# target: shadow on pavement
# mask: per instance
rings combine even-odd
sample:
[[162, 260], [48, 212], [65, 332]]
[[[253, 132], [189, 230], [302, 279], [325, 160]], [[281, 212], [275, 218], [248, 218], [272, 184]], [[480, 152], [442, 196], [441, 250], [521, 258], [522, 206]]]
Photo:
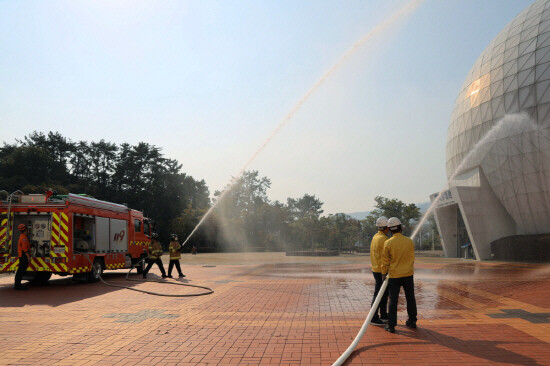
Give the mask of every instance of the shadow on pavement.
[[[508, 363], [524, 365], [540, 365], [536, 360], [524, 355], [506, 349], [502, 346], [508, 344], [512, 344], [516, 347], [520, 344], [525, 344], [527, 349], [534, 344], [531, 342], [519, 342], [515, 339], [509, 341], [501, 340], [474, 339], [470, 340], [466, 340], [454, 337], [437, 332], [431, 329], [426, 329], [420, 328], [415, 331], [407, 330], [399, 330], [399, 334], [412, 338], [425, 341], [432, 344], [438, 344], [446, 348], [496, 363]], [[466, 331], [463, 336], [468, 336]]]
[[[42, 305], [57, 306], [97, 296], [103, 295], [110, 292], [124, 290], [124, 288], [108, 286], [102, 282], [90, 283], [75, 280], [70, 276], [65, 277], [55, 276], [49, 281], [47, 285], [37, 286], [32, 286], [27, 283], [28, 291], [17, 291], [13, 290], [13, 276], [4, 279], [0, 285], [0, 307], [18, 307], [26, 305]], [[127, 272], [107, 272], [103, 274], [103, 279], [108, 283], [130, 287], [134, 287], [144, 282], [140, 281], [127, 281], [126, 276]], [[154, 281], [163, 280], [160, 276], [150, 273], [148, 279]], [[135, 280], [141, 280], [143, 276], [136, 274], [131, 274], [129, 278]], [[9, 278], [10, 282], [5, 281]]]
[[[347, 365], [351, 364], [352, 360], [360, 355], [360, 353], [372, 349], [382, 346], [393, 346], [410, 345], [410, 342], [387, 342], [383, 343], [379, 343], [355, 349], [352, 353], [344, 363], [343, 365]], [[427, 345], [432, 344], [429, 342], [420, 342], [414, 344], [423, 345]]]
[[[359, 348], [354, 351], [343, 365], [349, 365], [354, 358], [358, 357], [360, 353], [374, 348], [381, 347], [408, 345], [413, 349], [417, 346], [422, 346], [438, 344], [445, 348], [497, 363], [507, 363], [525, 365], [541, 365], [536, 360], [521, 354], [506, 349], [500, 346], [508, 344], [518, 345], [517, 339], [509, 342], [505, 341], [475, 340], [465, 340], [447, 335], [428, 329], [419, 328], [415, 331], [403, 330], [398, 329], [396, 334], [412, 338], [419, 341], [414, 343], [408, 342], [391, 342], [379, 343]], [[532, 342], [523, 342], [527, 347], [532, 346]]]

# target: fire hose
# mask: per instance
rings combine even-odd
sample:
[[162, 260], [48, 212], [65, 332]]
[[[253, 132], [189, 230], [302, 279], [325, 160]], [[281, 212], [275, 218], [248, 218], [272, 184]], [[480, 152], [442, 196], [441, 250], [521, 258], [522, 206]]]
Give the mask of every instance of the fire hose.
[[[131, 265], [131, 267], [126, 276], [126, 281], [145, 282], [152, 282], [172, 285], [192, 287], [208, 290], [205, 292], [194, 294], [168, 294], [160, 293], [138, 289], [128, 286], [114, 284], [106, 282], [102, 277], [101, 270], [97, 272], [99, 278], [104, 284], [108, 286], [128, 289], [133, 291], [140, 292], [156, 296], [177, 297], [188, 297], [208, 295], [213, 293], [214, 291], [210, 288], [204, 286], [188, 284], [162, 281], [146, 280], [130, 279], [129, 276], [134, 268], [136, 263]], [[140, 260], [142, 268], [143, 268], [148, 255]], [[89, 255], [86, 255], [86, 257], [92, 266], [92, 271], [94, 270], [94, 266], [92, 261], [90, 259]], [[85, 252], [80, 254], [86, 254]]]
[[377, 310], [382, 297], [388, 285], [388, 276], [383, 282], [381, 287], [368, 315], [360, 330], [356, 336], [354, 340], [344, 353], [333, 363], [333, 366], [339, 366], [343, 364], [355, 349], [368, 328], [368, 326]]

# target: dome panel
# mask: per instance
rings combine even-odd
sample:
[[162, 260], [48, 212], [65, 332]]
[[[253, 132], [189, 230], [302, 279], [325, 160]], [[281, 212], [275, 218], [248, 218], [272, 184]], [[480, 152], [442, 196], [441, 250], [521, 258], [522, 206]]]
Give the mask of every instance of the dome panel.
[[[535, 51], [536, 49], [537, 42], [537, 38], [535, 37], [530, 37], [523, 41], [519, 44], [519, 55], [521, 56]], [[536, 32], [536, 27], [531, 28]]]
[[537, 104], [549, 103], [550, 101], [550, 80], [543, 80], [545, 81], [537, 82], [536, 85]]
[[503, 52], [502, 52], [498, 54], [494, 54], [493, 52], [493, 56], [491, 60], [491, 68], [493, 69], [497, 67], [503, 66], [504, 56]]
[[544, 63], [536, 65], [535, 70], [535, 80], [538, 81], [549, 80], [550, 78], [550, 62], [546, 62], [548, 63]]
[[535, 52], [530, 52], [519, 57], [518, 61], [518, 71], [521, 71], [536, 67], [535, 66]]

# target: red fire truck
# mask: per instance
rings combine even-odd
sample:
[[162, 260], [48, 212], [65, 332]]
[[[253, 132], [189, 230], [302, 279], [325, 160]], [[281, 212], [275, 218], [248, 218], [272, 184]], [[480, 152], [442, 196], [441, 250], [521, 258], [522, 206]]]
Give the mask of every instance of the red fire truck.
[[140, 212], [123, 205], [99, 200], [83, 195], [70, 194], [61, 196], [46, 194], [23, 194], [19, 191], [8, 196], [6, 200], [0, 201], [0, 272], [14, 272], [18, 266], [17, 245], [19, 237], [18, 225], [25, 224], [28, 229], [28, 237], [31, 244], [31, 260], [24, 278], [37, 283], [46, 283], [53, 273], [64, 276], [72, 275], [77, 279], [84, 279], [90, 282], [98, 281], [104, 269], [129, 269], [134, 264], [140, 273], [143, 269], [144, 259], [147, 255], [147, 247], [151, 239], [151, 222]]

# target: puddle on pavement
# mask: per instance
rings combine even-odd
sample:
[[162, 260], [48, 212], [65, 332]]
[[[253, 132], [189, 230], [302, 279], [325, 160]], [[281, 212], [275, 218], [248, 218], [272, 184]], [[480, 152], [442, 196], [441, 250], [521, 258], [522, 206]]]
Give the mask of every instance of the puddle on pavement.
[[[550, 278], [550, 266], [546, 265], [517, 263], [472, 262], [464, 263], [427, 263], [419, 261], [415, 269], [415, 291], [417, 305], [423, 314], [423, 318], [442, 317], [441, 310], [457, 311], [464, 310], [472, 310], [472, 306], [479, 310], [497, 307], [500, 303], [489, 297], [481, 296], [475, 292], [481, 288], [485, 291], [511, 291], [524, 283], [532, 283], [543, 277]], [[337, 262], [277, 263], [264, 264], [249, 269], [243, 274], [262, 277], [266, 276], [290, 279], [316, 279], [307, 290], [308, 294], [326, 297], [326, 303], [320, 309], [330, 310], [331, 303], [345, 301], [352, 308], [360, 312], [369, 310], [374, 288], [374, 281], [369, 263], [348, 263]], [[403, 291], [401, 292], [398, 308], [402, 312], [406, 305]], [[509, 285], [505, 283], [506, 278], [510, 280]]]

